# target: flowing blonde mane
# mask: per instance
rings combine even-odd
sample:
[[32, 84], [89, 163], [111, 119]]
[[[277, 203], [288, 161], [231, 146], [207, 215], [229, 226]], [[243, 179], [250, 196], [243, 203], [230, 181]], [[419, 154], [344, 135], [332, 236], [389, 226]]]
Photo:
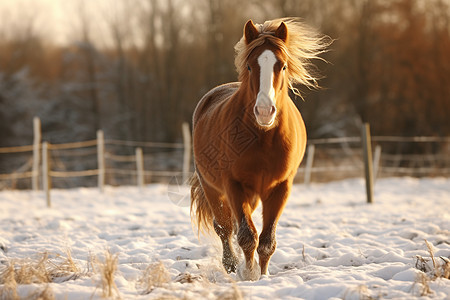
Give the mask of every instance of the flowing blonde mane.
[[[319, 88], [317, 81], [320, 78], [315, 71], [316, 67], [310, 61], [316, 59], [324, 60], [318, 56], [327, 51], [326, 49], [332, 42], [330, 38], [319, 34], [315, 31], [294, 18], [282, 18], [264, 22], [264, 24], [254, 24], [261, 34], [247, 46], [244, 35], [241, 39], [235, 46], [236, 55], [235, 60], [235, 65], [239, 75], [239, 81], [243, 81], [246, 75], [245, 69], [247, 69], [246, 62], [251, 52], [257, 47], [268, 41], [283, 51], [288, 56], [288, 67], [287, 67], [289, 82], [289, 86], [294, 93], [301, 97], [300, 92], [292, 85], [297, 84], [302, 84], [310, 88]], [[275, 37], [274, 34], [281, 22], [285, 23], [288, 29], [288, 36], [286, 44], [281, 40]]]

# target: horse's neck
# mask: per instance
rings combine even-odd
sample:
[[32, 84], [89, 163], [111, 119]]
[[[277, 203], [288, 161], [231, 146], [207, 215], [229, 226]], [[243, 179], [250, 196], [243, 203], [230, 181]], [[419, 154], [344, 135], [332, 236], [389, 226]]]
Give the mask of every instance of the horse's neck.
[[288, 111], [291, 105], [292, 105], [292, 101], [288, 93], [288, 90], [286, 89], [281, 93], [280, 93], [279, 97], [277, 100], [277, 106], [279, 117], [287, 117], [288, 115]]

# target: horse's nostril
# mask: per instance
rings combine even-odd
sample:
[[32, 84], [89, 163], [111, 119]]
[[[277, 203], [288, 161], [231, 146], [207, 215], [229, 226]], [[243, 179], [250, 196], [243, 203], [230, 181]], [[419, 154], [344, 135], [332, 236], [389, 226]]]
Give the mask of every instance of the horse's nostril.
[[270, 111], [270, 115], [276, 114], [275, 113], [276, 111], [276, 107], [274, 106], [272, 106]]

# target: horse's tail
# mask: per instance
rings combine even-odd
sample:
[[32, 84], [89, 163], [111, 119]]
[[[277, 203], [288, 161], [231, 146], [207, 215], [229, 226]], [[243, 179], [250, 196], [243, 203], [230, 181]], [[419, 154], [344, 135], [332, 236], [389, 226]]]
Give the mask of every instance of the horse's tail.
[[213, 224], [214, 217], [210, 205], [207, 200], [202, 186], [200, 180], [199, 175], [196, 171], [190, 180], [191, 190], [191, 202], [190, 206], [191, 220], [196, 224], [198, 229], [198, 233], [204, 230], [208, 232]]

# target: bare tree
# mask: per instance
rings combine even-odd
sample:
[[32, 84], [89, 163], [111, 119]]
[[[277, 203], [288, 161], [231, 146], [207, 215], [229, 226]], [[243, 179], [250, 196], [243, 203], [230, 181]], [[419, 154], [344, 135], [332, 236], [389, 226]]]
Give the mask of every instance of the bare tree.
[[96, 47], [92, 40], [92, 31], [91, 24], [92, 20], [88, 13], [85, 1], [79, 1], [78, 4], [76, 17], [78, 17], [78, 39], [77, 43], [78, 51], [82, 54], [83, 60], [83, 75], [82, 91], [79, 92], [85, 93], [86, 100], [90, 102], [90, 108], [92, 117], [92, 121], [93, 136], [96, 131], [102, 127], [101, 116], [101, 106], [97, 88], [97, 69], [96, 62], [98, 57]]

